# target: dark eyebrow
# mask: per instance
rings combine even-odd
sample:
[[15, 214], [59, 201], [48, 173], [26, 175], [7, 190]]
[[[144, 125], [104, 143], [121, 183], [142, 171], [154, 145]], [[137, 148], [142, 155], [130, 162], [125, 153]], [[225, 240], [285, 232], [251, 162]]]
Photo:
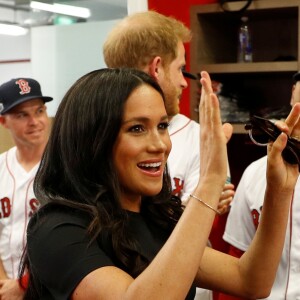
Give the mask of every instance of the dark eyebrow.
[[[132, 122], [146, 122], [150, 120], [149, 118], [145, 117], [140, 117], [136, 118], [132, 118], [125, 121], [122, 123], [124, 124]], [[165, 115], [161, 117], [160, 121], [168, 121], [168, 117], [169, 116]]]

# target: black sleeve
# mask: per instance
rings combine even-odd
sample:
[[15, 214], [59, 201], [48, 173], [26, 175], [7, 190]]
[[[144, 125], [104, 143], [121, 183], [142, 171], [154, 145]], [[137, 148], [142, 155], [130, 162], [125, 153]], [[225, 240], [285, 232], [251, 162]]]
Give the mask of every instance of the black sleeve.
[[113, 265], [112, 261], [100, 248], [96, 241], [90, 244], [90, 240], [87, 234], [87, 227], [80, 218], [72, 216], [48, 216], [47, 220], [40, 223], [31, 234], [28, 230], [28, 252], [32, 270], [34, 275], [42, 285], [43, 289], [55, 299], [68, 299], [71, 295], [73, 291], [83, 278], [91, 272], [98, 268], [105, 266]]

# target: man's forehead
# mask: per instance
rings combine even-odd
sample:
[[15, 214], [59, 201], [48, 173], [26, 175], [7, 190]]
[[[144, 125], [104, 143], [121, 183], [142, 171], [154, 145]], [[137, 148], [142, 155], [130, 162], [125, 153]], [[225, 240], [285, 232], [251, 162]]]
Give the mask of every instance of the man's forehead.
[[21, 111], [34, 108], [38, 108], [44, 106], [44, 101], [42, 99], [38, 98], [34, 99], [29, 100], [17, 105], [7, 112], [7, 114], [11, 113], [15, 113]]

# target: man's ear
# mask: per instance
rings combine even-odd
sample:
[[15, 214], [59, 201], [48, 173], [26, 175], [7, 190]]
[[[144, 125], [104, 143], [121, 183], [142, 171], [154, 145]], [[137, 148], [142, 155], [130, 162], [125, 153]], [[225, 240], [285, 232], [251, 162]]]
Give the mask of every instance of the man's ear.
[[162, 60], [160, 56], [156, 56], [151, 62], [149, 65], [149, 74], [157, 81], [158, 81], [160, 74], [160, 73], [162, 69]]
[[4, 116], [0, 115], [0, 124], [6, 128], [6, 120]]

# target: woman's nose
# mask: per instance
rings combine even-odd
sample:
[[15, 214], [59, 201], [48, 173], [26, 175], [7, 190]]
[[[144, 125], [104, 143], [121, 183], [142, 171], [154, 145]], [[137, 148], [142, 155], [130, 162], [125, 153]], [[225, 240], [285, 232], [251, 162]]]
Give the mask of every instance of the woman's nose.
[[149, 149], [150, 151], [161, 152], [165, 152], [167, 149], [167, 145], [164, 138], [159, 132], [151, 134], [151, 139], [149, 143]]

